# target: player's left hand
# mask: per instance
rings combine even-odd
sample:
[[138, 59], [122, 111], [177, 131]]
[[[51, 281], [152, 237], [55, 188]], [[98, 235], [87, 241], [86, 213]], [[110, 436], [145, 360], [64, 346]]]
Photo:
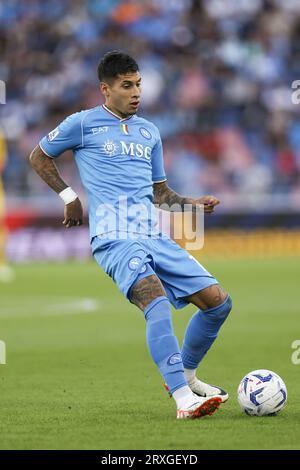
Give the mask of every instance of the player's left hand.
[[195, 200], [195, 203], [198, 204], [203, 204], [204, 208], [204, 213], [210, 214], [214, 212], [214, 210], [215, 206], [219, 204], [220, 202], [217, 198], [211, 195], [205, 195], [207, 196], [203, 196]]
[[82, 205], [78, 197], [74, 201], [66, 205], [65, 204], [64, 213], [64, 217], [63, 226], [64, 224], [66, 228], [69, 228], [73, 226], [78, 226], [82, 225], [83, 221], [83, 212]]

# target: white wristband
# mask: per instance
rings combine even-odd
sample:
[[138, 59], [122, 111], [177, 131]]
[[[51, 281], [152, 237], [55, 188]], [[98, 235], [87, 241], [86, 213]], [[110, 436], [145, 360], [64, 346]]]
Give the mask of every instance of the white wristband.
[[66, 205], [72, 202], [77, 198], [78, 198], [77, 194], [73, 191], [71, 187], [68, 187], [59, 193], [59, 195]]

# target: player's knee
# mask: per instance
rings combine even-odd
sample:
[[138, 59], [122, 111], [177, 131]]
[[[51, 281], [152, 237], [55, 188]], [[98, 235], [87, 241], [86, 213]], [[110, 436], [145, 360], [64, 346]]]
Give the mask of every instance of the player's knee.
[[207, 313], [210, 313], [224, 319], [228, 316], [232, 309], [232, 300], [229, 294], [227, 294], [227, 296], [223, 303], [222, 304], [210, 309], [208, 309]]
[[216, 285], [211, 287], [211, 293], [210, 298], [208, 301], [210, 307], [216, 307], [224, 303], [229, 295], [220, 285]]
[[217, 307], [225, 302], [229, 294], [218, 284], [213, 285], [199, 291], [191, 296], [190, 296], [189, 300], [200, 309], [204, 311]]

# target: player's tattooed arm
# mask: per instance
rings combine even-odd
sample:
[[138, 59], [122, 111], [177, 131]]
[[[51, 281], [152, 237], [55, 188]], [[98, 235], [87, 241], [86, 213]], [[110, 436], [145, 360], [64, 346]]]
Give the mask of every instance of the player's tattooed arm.
[[31, 152], [29, 159], [31, 164], [31, 165], [40, 177], [58, 194], [69, 186], [64, 182], [60, 176], [57, 168], [52, 158], [48, 157], [42, 150], [39, 145]]
[[168, 187], [167, 183], [165, 182], [155, 183], [154, 182], [153, 187], [154, 203], [157, 207], [161, 207], [163, 209], [173, 211], [178, 211], [178, 212], [189, 209], [196, 210], [197, 205], [204, 205], [204, 213], [210, 213], [214, 212], [215, 207], [220, 201], [216, 197], [212, 196], [203, 196], [197, 199], [190, 198], [181, 196], [174, 191]]
[[[31, 153], [29, 158], [31, 166], [44, 181], [58, 194], [68, 187], [61, 177], [55, 164], [52, 158], [48, 157], [42, 150], [38, 144]], [[82, 225], [83, 215], [82, 205], [78, 198], [66, 205], [64, 211], [64, 219], [63, 223], [66, 228]]]

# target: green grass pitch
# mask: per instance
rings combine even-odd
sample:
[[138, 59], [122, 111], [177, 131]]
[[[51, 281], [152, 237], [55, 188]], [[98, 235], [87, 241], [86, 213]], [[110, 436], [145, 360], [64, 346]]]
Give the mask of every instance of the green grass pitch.
[[[300, 268], [299, 259], [285, 259], [273, 260], [218, 260], [203, 263], [232, 295], [234, 308], [217, 341], [201, 365], [199, 376], [209, 383], [218, 384], [229, 391], [230, 399], [214, 416], [192, 421], [176, 421], [175, 401], [169, 399], [163, 388], [163, 382], [147, 351], [144, 320], [141, 312], [122, 297], [115, 285], [94, 263], [42, 264], [15, 266], [16, 280], [10, 284], [0, 284], [0, 339], [6, 342], [7, 364], [0, 366], [0, 449], [266, 449], [300, 449], [300, 398], [299, 393], [300, 365], [292, 365], [292, 342], [300, 337], [300, 293], [299, 282]], [[288, 403], [277, 417], [252, 418], [242, 414], [236, 399], [236, 392], [239, 381], [247, 372], [260, 368], [275, 370], [285, 380], [288, 391]], [[195, 309], [191, 306], [174, 313], [174, 326], [181, 343], [186, 323]]]

